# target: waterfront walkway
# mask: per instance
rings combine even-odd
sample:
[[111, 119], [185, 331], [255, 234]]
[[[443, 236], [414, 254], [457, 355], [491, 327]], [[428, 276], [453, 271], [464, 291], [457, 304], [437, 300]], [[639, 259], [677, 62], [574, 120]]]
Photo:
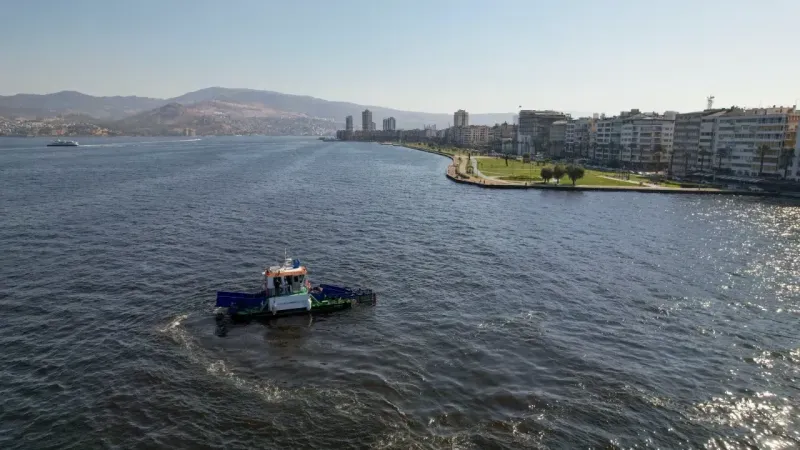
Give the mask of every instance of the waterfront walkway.
[[[514, 189], [537, 189], [567, 191], [594, 191], [617, 192], [663, 193], [682, 194], [708, 194], [731, 195], [764, 196], [774, 196], [774, 193], [739, 190], [724, 190], [713, 188], [693, 188], [667, 187], [650, 184], [639, 185], [639, 181], [622, 180], [612, 177], [602, 176], [613, 180], [630, 182], [630, 186], [579, 185], [573, 187], [570, 183], [560, 184], [548, 184], [541, 182], [520, 182], [503, 180], [487, 176], [478, 170], [476, 157], [469, 158], [462, 154], [449, 154], [430, 149], [405, 144], [404, 147], [436, 154], [450, 158], [452, 162], [447, 168], [446, 175], [449, 179], [458, 183], [469, 184], [485, 188]], [[469, 160], [472, 164], [473, 174], [467, 173], [467, 166]]]

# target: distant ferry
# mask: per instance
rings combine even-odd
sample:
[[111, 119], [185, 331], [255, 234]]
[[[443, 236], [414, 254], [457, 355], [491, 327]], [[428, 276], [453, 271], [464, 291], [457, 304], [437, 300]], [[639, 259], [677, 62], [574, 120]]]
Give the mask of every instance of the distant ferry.
[[46, 145], [49, 147], [75, 147], [79, 146], [78, 142], [76, 141], [72, 141], [56, 140]]

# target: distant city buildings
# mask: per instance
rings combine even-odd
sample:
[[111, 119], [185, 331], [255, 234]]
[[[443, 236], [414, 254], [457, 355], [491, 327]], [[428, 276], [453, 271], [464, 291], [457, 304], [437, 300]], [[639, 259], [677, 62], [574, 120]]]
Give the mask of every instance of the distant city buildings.
[[519, 124], [470, 125], [468, 111], [461, 109], [453, 113], [453, 126], [439, 131], [435, 125], [425, 125], [423, 129], [397, 130], [394, 117], [383, 118], [382, 130], [376, 130], [370, 110], [362, 111], [362, 130], [352, 132], [352, 116], [346, 117], [346, 128], [336, 135], [342, 139], [413, 142], [426, 141], [478, 150], [532, 155], [537, 157], [592, 161], [596, 163], [639, 170], [664, 171], [672, 176], [698, 178], [720, 177], [734, 180], [738, 177], [759, 178], [783, 178], [800, 181], [800, 141], [796, 138], [800, 115], [796, 107], [746, 108], [715, 108], [709, 101], [708, 108], [702, 111], [683, 113], [668, 111], [663, 113], [645, 112], [635, 108], [615, 116], [595, 114], [590, 117], [573, 118], [568, 114], [551, 110], [519, 110]]
[[353, 130], [353, 117], [352, 115], [348, 115], [345, 120], [345, 131], [350, 132], [354, 131]]

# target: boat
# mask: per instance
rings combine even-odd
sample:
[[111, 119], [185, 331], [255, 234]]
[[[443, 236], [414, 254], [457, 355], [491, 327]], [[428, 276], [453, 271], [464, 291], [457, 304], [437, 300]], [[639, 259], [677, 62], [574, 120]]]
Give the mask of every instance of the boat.
[[282, 265], [268, 267], [263, 272], [262, 290], [255, 293], [246, 293], [218, 291], [216, 297], [217, 319], [218, 325], [223, 324], [229, 320], [238, 321], [261, 317], [274, 317], [335, 311], [349, 308], [358, 304], [376, 304], [377, 296], [372, 290], [324, 284], [312, 287], [308, 277], [308, 270], [299, 260], [286, 257]]
[[56, 140], [46, 145], [49, 147], [75, 147], [79, 146], [78, 142], [76, 141], [72, 141]]

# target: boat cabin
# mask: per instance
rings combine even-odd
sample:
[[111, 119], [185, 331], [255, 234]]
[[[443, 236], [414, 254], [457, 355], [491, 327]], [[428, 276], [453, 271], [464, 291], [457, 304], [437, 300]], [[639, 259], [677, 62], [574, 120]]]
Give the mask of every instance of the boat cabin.
[[310, 284], [306, 277], [307, 273], [307, 269], [301, 265], [299, 259], [286, 258], [282, 266], [274, 266], [267, 268], [264, 272], [264, 290], [267, 297], [271, 297], [298, 294], [307, 294], [310, 288]]

